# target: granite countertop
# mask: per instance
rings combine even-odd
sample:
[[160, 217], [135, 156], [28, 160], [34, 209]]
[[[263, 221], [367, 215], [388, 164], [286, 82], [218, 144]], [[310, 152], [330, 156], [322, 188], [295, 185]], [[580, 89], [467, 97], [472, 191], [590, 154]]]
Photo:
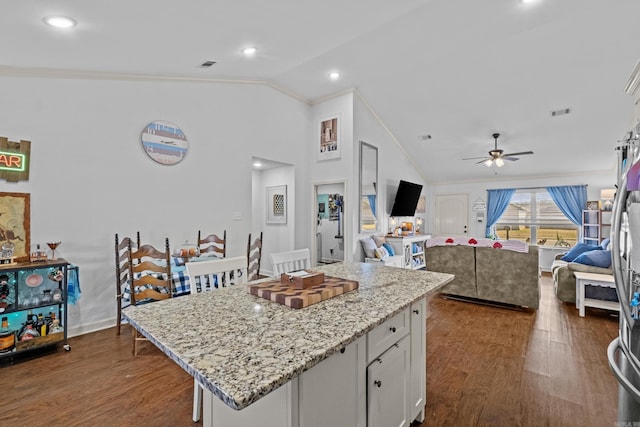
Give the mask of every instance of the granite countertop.
[[436, 290], [453, 279], [454, 275], [425, 271], [415, 271], [362, 263], [341, 263], [314, 268], [330, 276], [359, 281], [359, 289], [321, 302], [302, 309], [295, 309], [251, 295], [244, 284], [123, 309], [123, 314], [138, 330], [221, 400], [234, 409], [242, 409], [294, 378], [404, 309], [427, 294]]

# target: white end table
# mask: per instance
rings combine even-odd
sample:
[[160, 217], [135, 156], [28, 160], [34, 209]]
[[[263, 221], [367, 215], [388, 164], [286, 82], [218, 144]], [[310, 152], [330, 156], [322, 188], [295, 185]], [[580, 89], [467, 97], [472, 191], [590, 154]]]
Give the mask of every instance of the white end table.
[[600, 274], [581, 272], [575, 272], [574, 274], [576, 278], [576, 308], [579, 309], [579, 315], [584, 318], [585, 314], [585, 307], [591, 307], [600, 308], [617, 311], [620, 311], [619, 302], [607, 301], [589, 298], [585, 298], [585, 288], [587, 285], [613, 288], [615, 289], [615, 283], [613, 275]]

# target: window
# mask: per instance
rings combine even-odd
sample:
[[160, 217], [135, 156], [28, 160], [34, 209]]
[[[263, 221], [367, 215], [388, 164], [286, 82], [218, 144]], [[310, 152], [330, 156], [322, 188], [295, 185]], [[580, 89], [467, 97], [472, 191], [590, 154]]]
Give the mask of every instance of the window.
[[496, 235], [501, 239], [512, 240], [520, 240], [543, 246], [570, 247], [574, 246], [578, 241], [579, 229], [561, 212], [545, 189], [538, 189], [516, 190], [505, 212], [495, 224]]

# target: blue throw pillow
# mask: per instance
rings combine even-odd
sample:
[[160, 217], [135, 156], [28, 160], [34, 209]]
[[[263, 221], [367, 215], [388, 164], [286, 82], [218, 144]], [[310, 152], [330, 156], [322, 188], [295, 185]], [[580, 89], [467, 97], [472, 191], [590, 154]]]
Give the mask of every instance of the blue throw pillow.
[[567, 262], [571, 262], [575, 260], [575, 258], [582, 254], [582, 253], [596, 249], [598, 247], [584, 243], [578, 243], [565, 254], [561, 259], [562, 260]]
[[608, 238], [606, 238], [601, 242], [600, 247], [604, 250], [606, 250], [608, 245], [609, 245], [610, 241], [610, 239]]
[[384, 246], [387, 250], [390, 256], [394, 256], [395, 254], [395, 252], [393, 248], [390, 244], [385, 242], [382, 246]]
[[611, 265], [611, 251], [607, 250], [598, 249], [582, 253], [582, 254], [575, 258], [573, 262], [582, 264], [592, 266], [603, 268], [609, 268]]

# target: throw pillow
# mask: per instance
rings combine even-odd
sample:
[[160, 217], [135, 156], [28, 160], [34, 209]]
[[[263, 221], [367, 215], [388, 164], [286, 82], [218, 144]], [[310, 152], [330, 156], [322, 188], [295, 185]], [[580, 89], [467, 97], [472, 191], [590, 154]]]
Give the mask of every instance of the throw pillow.
[[611, 252], [607, 250], [598, 249], [582, 253], [582, 254], [575, 258], [573, 262], [582, 264], [592, 266], [603, 268], [609, 268], [611, 265]]
[[360, 239], [361, 244], [366, 257], [371, 258], [375, 258], [375, 254], [374, 252], [377, 247], [374, 241], [371, 237], [365, 237], [367, 238]]
[[597, 247], [584, 243], [578, 243], [565, 254], [562, 258], [560, 259], [564, 261], [571, 262], [575, 260], [575, 258], [585, 252], [594, 250]]
[[376, 245], [376, 247], [379, 247], [383, 245], [386, 241], [385, 236], [379, 236], [375, 235], [374, 234], [373, 239]]
[[606, 238], [601, 242], [600, 247], [601, 249], [605, 250], [609, 249], [606, 247], [609, 245], [610, 241], [610, 239], [608, 238]]
[[375, 252], [375, 257], [379, 259], [383, 259], [389, 256], [389, 254], [384, 246], [379, 246], [381, 247], [376, 248], [374, 252]]
[[388, 243], [384, 242], [382, 246], [384, 246], [387, 250], [390, 256], [394, 256], [395, 255], [395, 251], [393, 247]]

